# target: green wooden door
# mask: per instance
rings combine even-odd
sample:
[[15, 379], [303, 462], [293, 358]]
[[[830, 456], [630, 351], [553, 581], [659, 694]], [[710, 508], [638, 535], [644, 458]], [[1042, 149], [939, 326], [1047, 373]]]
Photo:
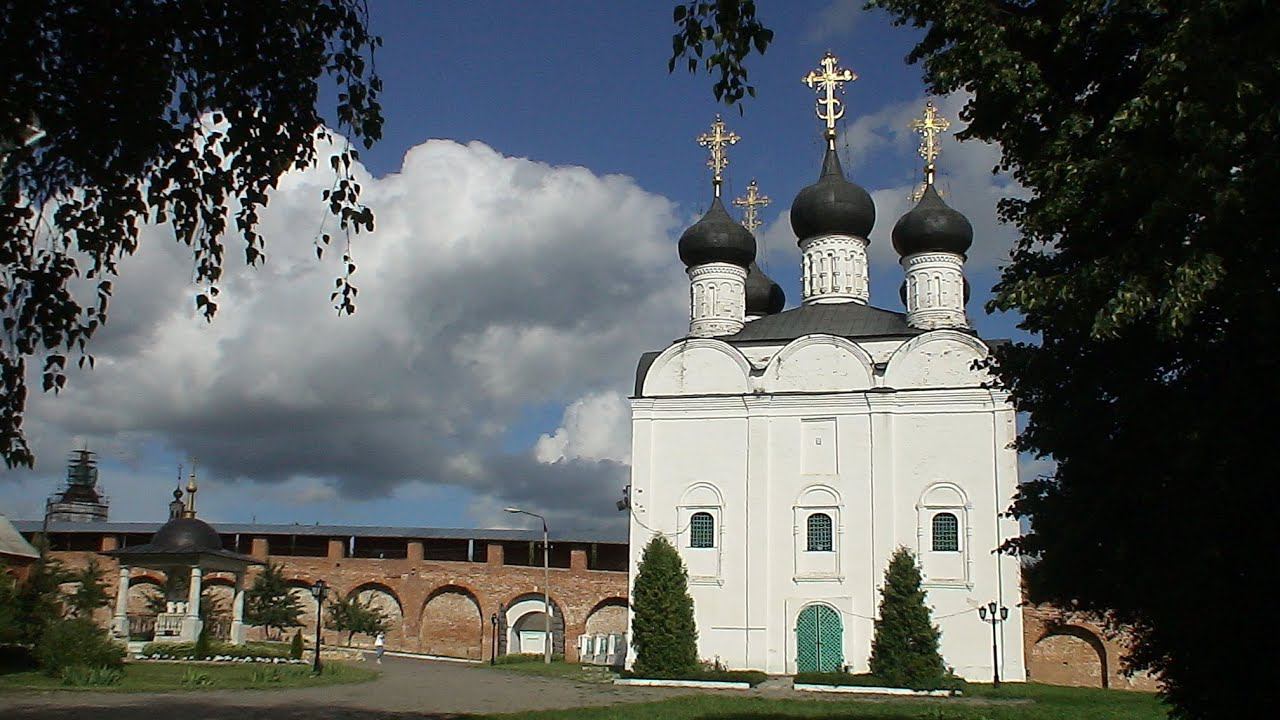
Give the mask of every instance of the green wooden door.
[[796, 631], [797, 645], [797, 672], [832, 672], [840, 670], [843, 666], [842, 633], [842, 623], [838, 612], [826, 605], [812, 605], [803, 609], [797, 619]]

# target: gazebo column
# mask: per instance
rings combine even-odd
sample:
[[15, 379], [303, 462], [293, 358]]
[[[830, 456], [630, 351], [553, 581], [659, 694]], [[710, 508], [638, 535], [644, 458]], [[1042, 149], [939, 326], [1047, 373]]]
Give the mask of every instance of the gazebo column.
[[201, 631], [201, 620], [199, 614], [199, 610], [202, 588], [202, 569], [197, 565], [191, 568], [187, 613], [184, 619], [180, 641], [187, 642], [195, 642]]
[[129, 636], [129, 627], [127, 614], [128, 606], [128, 597], [130, 574], [130, 567], [122, 564], [119, 570], [119, 576], [116, 594], [115, 610], [113, 618], [113, 632], [116, 637], [127, 640]]
[[232, 620], [230, 628], [230, 642], [234, 645], [244, 644], [244, 628], [243, 619], [245, 596], [245, 590], [244, 586], [245, 576], [243, 572], [235, 573], [235, 581], [232, 608]]

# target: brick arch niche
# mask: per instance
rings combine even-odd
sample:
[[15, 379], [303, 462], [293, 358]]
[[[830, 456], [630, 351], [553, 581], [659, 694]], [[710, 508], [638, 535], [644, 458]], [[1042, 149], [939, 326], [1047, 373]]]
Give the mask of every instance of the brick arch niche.
[[[388, 629], [386, 633], [387, 643], [402, 647], [404, 632], [404, 617], [403, 606], [398, 595], [390, 588], [379, 583], [367, 583], [351, 589], [350, 593], [355, 594], [359, 601], [381, 611], [386, 619]], [[365, 646], [372, 647], [375, 638], [356, 634], [351, 643], [355, 646]]]
[[484, 623], [479, 601], [472, 591], [459, 585], [445, 585], [432, 591], [423, 605], [419, 630], [419, 645], [421, 652], [432, 655], [478, 660], [482, 659]]
[[1062, 625], [1050, 629], [1032, 645], [1027, 659], [1028, 679], [1037, 682], [1058, 685], [1103, 688], [1109, 687], [1109, 677], [1106, 648], [1101, 638], [1091, 630], [1077, 625]]
[[[498, 655], [522, 653], [523, 649], [519, 645], [521, 633], [525, 631], [544, 630], [541, 619], [544, 615], [543, 609], [544, 597], [541, 593], [527, 593], [508, 600], [498, 614]], [[553, 596], [550, 600], [552, 615], [551, 621], [552, 653], [558, 655], [563, 655], [565, 651], [565, 627], [563, 610]]]
[[618, 597], [604, 599], [596, 605], [587, 616], [584, 628], [584, 632], [589, 635], [604, 634], [626, 634], [627, 626], [628, 605], [626, 599]]

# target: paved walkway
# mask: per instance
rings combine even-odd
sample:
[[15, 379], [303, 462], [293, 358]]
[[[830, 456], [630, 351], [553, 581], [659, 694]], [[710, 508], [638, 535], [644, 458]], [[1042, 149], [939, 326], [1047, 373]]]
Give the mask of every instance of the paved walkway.
[[300, 689], [117, 694], [85, 692], [54, 692], [0, 695], [0, 716], [7, 720], [145, 720], [178, 716], [190, 720], [297, 720], [337, 718], [364, 720], [404, 717], [450, 718], [462, 715], [543, 710], [657, 700], [687, 693], [676, 689], [621, 687], [602, 684], [583, 684], [557, 678], [547, 678], [465, 664], [387, 657], [382, 664], [382, 677], [367, 683]]

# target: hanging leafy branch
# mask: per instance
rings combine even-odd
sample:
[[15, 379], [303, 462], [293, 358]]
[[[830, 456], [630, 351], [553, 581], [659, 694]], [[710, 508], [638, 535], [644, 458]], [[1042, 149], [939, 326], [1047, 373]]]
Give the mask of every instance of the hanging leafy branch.
[[[368, 32], [368, 10], [363, 0], [277, 0], [269, 3], [228, 0], [124, 0], [113, 2], [0, 0], [0, 52], [5, 68], [0, 103], [0, 454], [9, 466], [34, 464], [23, 430], [28, 359], [41, 358], [42, 390], [62, 390], [70, 358], [91, 367], [90, 339], [107, 321], [121, 258], [137, 252], [142, 227], [150, 223], [168, 224], [176, 240], [191, 248], [196, 309], [208, 320], [216, 314], [228, 236], [236, 236], [250, 267], [265, 261], [266, 240], [259, 232], [260, 214], [282, 174], [316, 165], [318, 148], [334, 140], [317, 110], [318, 77], [337, 85], [336, 128], [366, 149], [381, 136], [383, 120], [378, 98], [382, 88], [371, 59], [381, 40]], [[331, 298], [339, 314], [356, 311], [349, 235], [373, 228], [373, 213], [363, 205], [352, 169], [359, 152], [342, 140], [329, 163], [338, 179], [321, 199], [344, 239], [343, 269]], [[326, 232], [316, 239], [319, 256], [333, 240]]]
[[755, 87], [748, 83], [747, 59], [753, 52], [763, 55], [775, 34], [757, 19], [754, 0], [690, 0], [675, 6], [672, 17], [677, 30], [672, 39], [672, 54], [668, 62], [669, 72], [674, 72], [677, 64], [685, 64], [690, 74], [697, 74], [701, 68], [718, 77], [713, 85], [714, 98], [728, 105], [738, 105], [745, 96], [755, 97]]

